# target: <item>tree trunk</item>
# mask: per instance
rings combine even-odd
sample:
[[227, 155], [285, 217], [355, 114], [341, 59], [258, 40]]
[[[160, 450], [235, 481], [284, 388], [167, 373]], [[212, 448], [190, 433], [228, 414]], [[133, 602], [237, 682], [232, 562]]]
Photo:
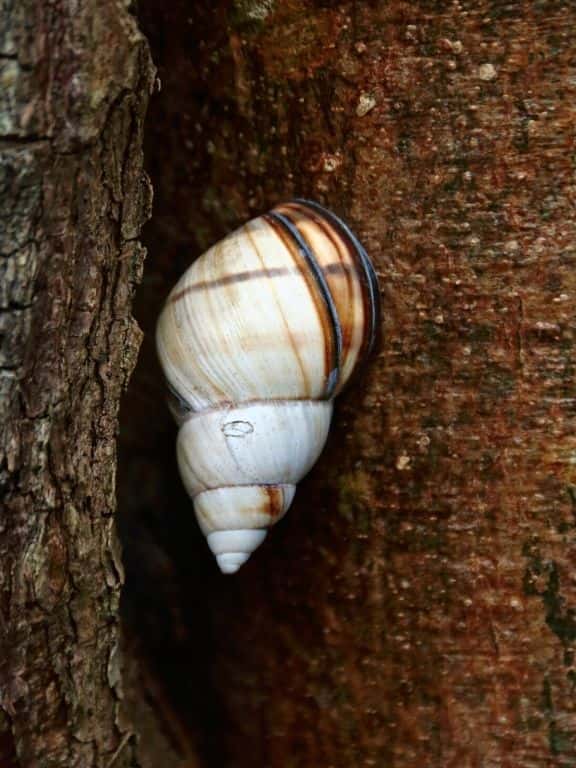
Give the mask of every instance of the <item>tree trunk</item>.
[[[326, 2], [238, 0], [232, 5], [173, 0], [141, 0], [142, 19], [164, 82], [150, 118], [147, 149], [158, 200], [148, 238], [152, 256], [137, 303], [146, 338], [138, 371], [123, 409], [120, 520], [128, 578], [124, 601], [130, 663], [122, 678], [117, 615], [122, 565], [112, 526], [118, 401], [134, 364], [140, 336], [129, 310], [143, 260], [138, 232], [149, 211], [150, 191], [142, 171], [142, 123], [154, 70], [127, 1], [89, 0], [77, 3], [4, 0], [0, 41], [1, 461], [0, 762], [3, 768], [162, 766], [294, 767], [567, 768], [576, 762], [575, 668], [576, 594], [571, 569], [575, 554], [574, 243], [573, 133], [575, 10], [569, 2]], [[300, 487], [293, 509], [236, 577], [218, 575], [176, 476], [171, 426], [153, 353], [153, 323], [169, 287], [195, 256], [238, 223], [295, 194], [316, 198], [349, 219], [379, 268], [384, 306], [382, 343], [365, 375], [340, 401], [327, 452]], [[144, 652], [148, 666], [144, 691], [136, 659]]]
[[[128, 577], [125, 609], [134, 633], [141, 636], [172, 707], [203, 755], [202, 766], [245, 768], [385, 766], [392, 768], [568, 767], [576, 762], [575, 668], [576, 596], [572, 571], [575, 553], [574, 244], [573, 128], [576, 9], [569, 1], [461, 2], [240, 2], [233, 5], [144, 0], [140, 8], [164, 86], [151, 115], [147, 145], [158, 205], [148, 235], [151, 257], [138, 313], [149, 336], [125, 413], [121, 504]], [[162, 381], [154, 362], [152, 330], [160, 304], [174, 280], [201, 251], [240, 222], [293, 195], [316, 198], [347, 218], [378, 265], [384, 305], [382, 344], [364, 378], [341, 399], [326, 454], [299, 489], [293, 509], [236, 577], [219, 577], [176, 478], [173, 456], [175, 431], [162, 404]]]
[[141, 335], [130, 314], [133, 289], [140, 277], [144, 251], [137, 238], [150, 209], [150, 186], [142, 170], [142, 125], [154, 74], [147, 45], [126, 2], [115, 0], [82, 0], [76, 3], [2, 0], [0, 24], [0, 396], [1, 400], [0, 481], [2, 492], [0, 659], [0, 762], [3, 768], [37, 768], [141, 765], [134, 753], [134, 726], [121, 708], [118, 605], [122, 574], [121, 556], [114, 532], [116, 441], [119, 398], [135, 363]]

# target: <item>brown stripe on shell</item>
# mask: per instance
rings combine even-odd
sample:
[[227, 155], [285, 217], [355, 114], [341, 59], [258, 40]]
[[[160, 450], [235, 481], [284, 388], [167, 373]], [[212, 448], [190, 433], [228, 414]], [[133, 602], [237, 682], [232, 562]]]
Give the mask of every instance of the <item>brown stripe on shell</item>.
[[[340, 241], [346, 250], [356, 268], [355, 273], [360, 285], [362, 297], [363, 307], [364, 326], [362, 330], [362, 339], [360, 348], [358, 351], [358, 360], [362, 360], [366, 353], [370, 338], [370, 329], [369, 325], [370, 309], [370, 299], [367, 295], [364, 276], [361, 263], [359, 264], [358, 252], [343, 230], [339, 230]], [[298, 206], [301, 212], [308, 211], [308, 215], [317, 222], [323, 221], [325, 225], [324, 231], [329, 232], [334, 232], [334, 225], [330, 220], [323, 216], [321, 212], [302, 202], [291, 201], [291, 204]]]
[[292, 202], [316, 212], [322, 217], [341, 234], [343, 240], [348, 243], [348, 248], [354, 262], [357, 266], [361, 284], [365, 315], [367, 319], [362, 345], [359, 354], [359, 360], [365, 358], [370, 352], [374, 344], [379, 324], [380, 310], [380, 299], [376, 274], [371, 261], [366, 251], [357, 237], [342, 219], [316, 202], [303, 199], [296, 199]]
[[170, 295], [168, 299], [168, 303], [174, 303], [190, 293], [196, 292], [202, 290], [209, 290], [216, 287], [220, 287], [243, 282], [259, 278], [273, 278], [282, 277], [291, 274], [293, 270], [283, 267], [267, 268], [256, 270], [248, 270], [224, 276], [220, 278], [209, 281], [200, 281], [190, 285]]
[[335, 275], [341, 275], [345, 276], [349, 285], [350, 285], [350, 277], [357, 274], [357, 270], [355, 267], [345, 263], [339, 262], [332, 262], [325, 265], [322, 269], [324, 274]]
[[[189, 294], [204, 290], [210, 290], [228, 285], [256, 279], [273, 279], [288, 276], [301, 275], [301, 270], [297, 267], [292, 268], [286, 267], [277, 267], [254, 270], [248, 270], [208, 281], [201, 281], [192, 284], [170, 295], [167, 300], [168, 304], [175, 303]], [[348, 264], [333, 262], [324, 266], [321, 270], [326, 274], [334, 275], [343, 274], [348, 280], [350, 275], [358, 273], [356, 269]]]
[[[290, 218], [294, 225], [298, 227], [298, 217], [307, 219], [313, 223], [330, 242], [341, 260], [338, 264], [339, 270], [333, 270], [334, 263], [321, 267], [325, 275], [344, 274], [346, 278], [348, 297], [352, 297], [354, 293], [353, 278], [360, 281], [361, 277], [358, 273], [357, 263], [347, 246], [347, 241], [335, 233], [333, 226], [316, 211], [297, 202], [293, 201], [277, 206]], [[338, 307], [339, 313], [346, 312], [347, 318], [342, 317], [340, 324], [342, 331], [342, 361], [346, 360], [350, 350], [354, 327], [354, 313], [350, 305]], [[352, 264], [345, 263], [342, 249], [343, 247], [350, 258]], [[306, 239], [304, 231], [300, 230], [302, 237]], [[313, 246], [309, 243], [310, 249]]]
[[[204, 392], [204, 396], [213, 399], [215, 394], [219, 402], [228, 401], [228, 384], [222, 377], [218, 375], [218, 371], [213, 371], [217, 378], [209, 370], [209, 366], [204, 365], [201, 369], [205, 384], [199, 391]], [[188, 324], [188, 331], [196, 338], [196, 343], [204, 356], [210, 360], [211, 347], [202, 331], [193, 324]], [[221, 241], [214, 246], [213, 252], [216, 259], [217, 264], [222, 257], [223, 245], [223, 241]], [[224, 334], [219, 334], [219, 342], [222, 352], [229, 346], [228, 342]], [[213, 307], [207, 300], [213, 297], [205, 297], [208, 312], [208, 316], [214, 316]], [[206, 269], [210, 263], [201, 265]]]
[[[286, 485], [280, 484], [274, 484], [258, 483], [257, 487], [262, 489], [266, 494], [268, 498], [268, 509], [266, 513], [272, 515], [271, 509], [279, 509], [278, 513], [274, 513], [274, 517], [283, 513], [285, 499], [284, 497]], [[244, 483], [228, 484], [207, 485], [195, 494], [194, 499], [198, 496], [213, 491], [231, 488], [231, 489], [247, 487], [254, 487], [255, 483], [249, 482]]]
[[269, 486], [261, 486], [267, 495], [268, 503], [268, 508], [266, 512], [272, 520], [282, 515], [284, 507], [284, 492], [282, 486], [267, 485]]
[[[298, 342], [294, 338], [290, 328], [284, 317], [279, 300], [276, 302], [279, 309], [279, 314], [281, 317], [288, 336], [288, 338], [298, 364], [301, 373], [304, 391], [304, 395], [310, 395], [310, 383], [306, 374], [306, 370], [298, 351]], [[263, 258], [252, 235], [250, 234], [249, 227], [245, 226], [245, 231], [246, 235], [250, 239], [254, 252], [261, 263], [264, 272], [268, 273], [269, 271], [265, 266]], [[270, 285], [273, 291], [273, 281]]]
[[324, 342], [323, 346], [324, 352], [324, 374], [327, 382], [334, 367], [334, 361], [337, 356], [332, 324], [316, 280], [309, 268], [307, 263], [303, 260], [297, 243], [290, 235], [278, 220], [265, 214], [263, 217], [272, 228], [288, 250], [297, 266], [297, 270], [304, 280], [307, 286], [322, 328]]

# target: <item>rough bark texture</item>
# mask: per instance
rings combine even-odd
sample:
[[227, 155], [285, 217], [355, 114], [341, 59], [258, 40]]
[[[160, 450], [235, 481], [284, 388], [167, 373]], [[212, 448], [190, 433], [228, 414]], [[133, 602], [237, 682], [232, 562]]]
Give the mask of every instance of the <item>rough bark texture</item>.
[[120, 708], [121, 694], [118, 607], [123, 568], [114, 529], [117, 416], [120, 396], [134, 365], [141, 335], [130, 314], [133, 289], [140, 276], [144, 252], [137, 238], [150, 209], [151, 191], [142, 169], [142, 125], [154, 74], [147, 46], [126, 1], [94, 0], [39, 2], [35, 0], [1, 0], [0, 7], [0, 485], [2, 497], [0, 552], [0, 763], [3, 768], [42, 768], [140, 765], [135, 754], [138, 734]]
[[[299, 490], [293, 509], [237, 577], [220, 577], [194, 523], [172, 463], [175, 430], [160, 402], [162, 389], [149, 337], [126, 412], [122, 502], [129, 574], [127, 604], [187, 729], [201, 733], [205, 766], [327, 767], [534, 768], [573, 766], [576, 760], [575, 646], [576, 638], [575, 543], [574, 256], [574, 60], [576, 9], [569, 0], [330, 2], [237, 2], [234, 7], [179, 0], [144, 0], [141, 11], [164, 85], [149, 122], [149, 166], [157, 192], [155, 219], [147, 232], [152, 257], [140, 298], [140, 319], [151, 333], [159, 305], [175, 278], [203, 249], [246, 218], [293, 194], [315, 197], [346, 217], [364, 241], [380, 272], [384, 307], [382, 346], [366, 375], [340, 402], [327, 452]], [[154, 565], [144, 567], [142, 552], [153, 550]]]

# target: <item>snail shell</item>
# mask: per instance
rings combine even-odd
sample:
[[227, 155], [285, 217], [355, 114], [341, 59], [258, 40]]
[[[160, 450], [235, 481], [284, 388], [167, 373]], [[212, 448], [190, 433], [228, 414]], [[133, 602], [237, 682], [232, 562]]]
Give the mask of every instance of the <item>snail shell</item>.
[[298, 200], [281, 205], [242, 226], [196, 260], [172, 290], [160, 316], [157, 329], [158, 352], [171, 395], [171, 409], [180, 426], [177, 442], [178, 464], [184, 484], [194, 503], [197, 519], [222, 572], [234, 573], [263, 541], [269, 528], [285, 514], [293, 499], [297, 482], [313, 467], [325, 444], [332, 415], [332, 402], [373, 345], [378, 323], [379, 303], [375, 273], [366, 252], [345, 223], [315, 202]]

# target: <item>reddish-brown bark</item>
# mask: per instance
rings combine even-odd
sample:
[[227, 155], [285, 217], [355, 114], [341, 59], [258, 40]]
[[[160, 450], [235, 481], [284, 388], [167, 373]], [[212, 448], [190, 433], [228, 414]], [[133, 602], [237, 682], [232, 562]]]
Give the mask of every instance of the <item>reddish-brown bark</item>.
[[[576, 11], [570, 2], [309, 2], [210, 4], [144, 0], [141, 11], [164, 85], [149, 122], [149, 165], [157, 192], [154, 222], [148, 230], [150, 257], [139, 313], [149, 337], [126, 412], [123, 508], [133, 626], [141, 627], [180, 718], [192, 734], [205, 733], [205, 765], [242, 767], [369, 766], [452, 768], [566, 768], [576, 761], [574, 533], [575, 529], [574, 270], [574, 59]], [[161, 298], [193, 257], [242, 220], [293, 194], [317, 198], [348, 218], [379, 267], [384, 309], [382, 346], [365, 375], [340, 401], [328, 450], [299, 490], [292, 510], [237, 577], [217, 576], [171, 464], [175, 431], [161, 403], [161, 382], [153, 360], [152, 329]], [[147, 569], [140, 554], [142, 520], [157, 540], [157, 566]]]

